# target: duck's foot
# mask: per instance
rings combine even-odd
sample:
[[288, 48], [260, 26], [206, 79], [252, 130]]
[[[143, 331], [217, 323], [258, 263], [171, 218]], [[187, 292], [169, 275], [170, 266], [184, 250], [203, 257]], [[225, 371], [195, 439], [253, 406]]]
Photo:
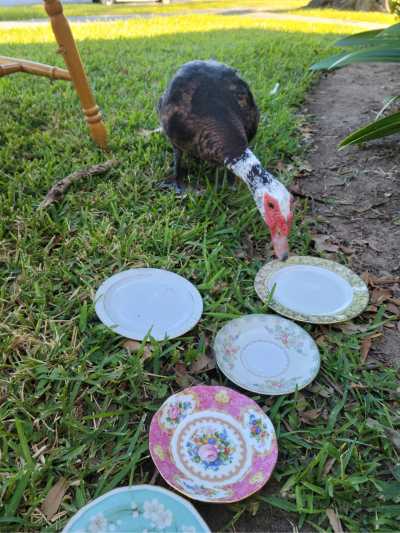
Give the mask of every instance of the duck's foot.
[[173, 175], [172, 175], [158, 183], [157, 187], [161, 190], [174, 192], [178, 196], [184, 196], [189, 190], [188, 186], [183, 183], [182, 180], [178, 179]]

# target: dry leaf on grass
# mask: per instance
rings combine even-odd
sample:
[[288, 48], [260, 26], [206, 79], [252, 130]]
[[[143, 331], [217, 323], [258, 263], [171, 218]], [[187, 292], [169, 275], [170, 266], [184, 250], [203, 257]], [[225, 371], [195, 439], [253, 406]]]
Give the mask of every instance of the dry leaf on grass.
[[372, 345], [372, 337], [367, 337], [362, 341], [361, 348], [361, 362], [362, 364], [366, 362], [368, 355]]
[[392, 291], [388, 289], [376, 288], [372, 291], [371, 299], [371, 303], [379, 305], [382, 303], [386, 301], [392, 297]]
[[330, 238], [328, 235], [319, 235], [317, 236], [313, 236], [312, 239], [313, 240], [315, 244], [315, 248], [317, 252], [334, 252], [332, 253], [339, 251], [339, 245], [329, 242], [328, 242]]
[[397, 450], [400, 451], [400, 432], [392, 429], [390, 428], [385, 428], [385, 432], [387, 435], [389, 439]]
[[178, 363], [174, 366], [175, 376], [175, 381], [180, 387], [185, 388], [201, 383], [196, 379], [189, 373], [187, 368], [184, 363]]
[[356, 324], [352, 322], [346, 322], [348, 323], [338, 324], [334, 326], [342, 331], [342, 332], [350, 334], [364, 333], [370, 329], [371, 325], [369, 324]]
[[388, 303], [390, 304], [387, 304], [386, 311], [390, 312], [393, 315], [397, 317], [399, 317], [400, 315], [400, 308], [396, 305], [392, 303]]
[[55, 485], [51, 488], [44, 501], [42, 505], [42, 511], [48, 520], [51, 520], [52, 518], [57, 512], [61, 504], [67, 490], [69, 486], [69, 482], [64, 478], [60, 478]]
[[[139, 351], [143, 348], [141, 342], [133, 340], [127, 340], [123, 343], [123, 347], [130, 353], [138, 352]], [[152, 347], [149, 345], [145, 345], [143, 351], [143, 355], [142, 360], [144, 361], [152, 357]]]
[[336, 458], [330, 458], [326, 463], [325, 467], [324, 468], [324, 475], [326, 476], [331, 470], [333, 466], [336, 461]]
[[344, 533], [339, 517], [334, 509], [329, 508], [326, 511], [327, 516], [330, 524], [334, 532], [335, 533]]
[[308, 424], [312, 424], [316, 419], [320, 418], [322, 408], [318, 408], [320, 409], [314, 409], [306, 411], [301, 412], [300, 415], [300, 419], [303, 423]]
[[215, 358], [209, 356], [205, 354], [203, 354], [195, 360], [191, 366], [189, 370], [190, 374], [198, 374], [203, 372], [207, 372], [214, 369], [216, 365]]

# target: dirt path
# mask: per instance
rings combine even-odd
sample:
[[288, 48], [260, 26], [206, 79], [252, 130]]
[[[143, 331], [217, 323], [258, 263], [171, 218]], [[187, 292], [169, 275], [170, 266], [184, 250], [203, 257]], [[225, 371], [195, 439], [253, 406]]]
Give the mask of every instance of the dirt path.
[[[354, 129], [373, 119], [383, 106], [385, 98], [399, 93], [400, 72], [397, 65], [356, 65], [325, 76], [309, 95], [305, 111], [311, 116], [312, 131], [308, 133], [311, 149], [310, 160], [312, 171], [311, 175], [299, 183], [303, 192], [320, 199], [333, 201], [333, 203], [312, 203], [311, 208], [312, 219], [315, 223], [313, 232], [321, 237], [316, 242], [323, 249], [331, 250], [331, 259], [339, 259], [342, 252], [348, 257], [349, 265], [358, 273], [369, 272], [381, 280], [372, 292], [373, 312], [384, 302], [397, 320], [382, 329], [382, 335], [373, 346], [372, 354], [379, 359], [400, 363], [400, 161], [399, 138], [389, 137], [380, 141], [371, 142], [361, 148], [353, 147], [341, 151], [337, 150], [338, 142]], [[382, 278], [398, 278], [386, 281], [382, 284]]]
[[[198, 9], [179, 11], [175, 11], [170, 13], [144, 12], [128, 15], [104, 15], [82, 16], [69, 16], [68, 20], [72, 23], [107, 22], [134, 19], [145, 19], [159, 17], [166, 17], [183, 15], [204, 14], [212, 14], [224, 16], [242, 16], [256, 18], [262, 18], [272, 20], [281, 20], [320, 24], [331, 24], [347, 27], [351, 26], [366, 30], [383, 28], [388, 26], [388, 24], [337, 19], [291, 14], [293, 13], [278, 13], [257, 8], [247, 8], [219, 9]], [[4, 21], [0, 22], [0, 29], [12, 29], [16, 28], [38, 26], [48, 24], [48, 20], [45, 18], [20, 21]]]

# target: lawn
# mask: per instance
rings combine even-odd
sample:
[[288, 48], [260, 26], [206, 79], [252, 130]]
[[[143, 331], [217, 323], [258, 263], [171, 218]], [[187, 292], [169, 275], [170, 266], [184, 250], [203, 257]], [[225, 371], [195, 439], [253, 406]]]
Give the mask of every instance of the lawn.
[[[167, 5], [128, 5], [123, 3], [112, 6], [104, 6], [98, 3], [76, 4], [64, 4], [64, 11], [67, 16], [80, 16], [125, 15], [145, 13], [160, 14], [188, 13], [192, 10], [229, 9], [234, 8], [264, 10], [282, 14], [318, 17], [369, 22], [385, 23], [391, 24], [395, 17], [387, 13], [373, 12], [338, 11], [331, 9], [307, 9], [308, 0], [246, 0], [242, 2], [227, 0], [219, 1], [195, 1], [187, 3], [179, 3]], [[28, 6], [16, 6], [0, 7], [0, 20], [27, 20], [35, 18], [46, 18], [47, 16], [42, 5], [30, 5]]]
[[[20, 75], [0, 79], [0, 254], [1, 282], [0, 366], [1, 505], [0, 530], [55, 531], [84, 503], [117, 486], [149, 481], [154, 471], [148, 450], [147, 431], [152, 415], [169, 395], [190, 380], [190, 365], [208, 350], [216, 331], [230, 318], [266, 310], [253, 289], [254, 276], [266, 258], [269, 237], [244, 185], [236, 192], [217, 187], [223, 173], [192, 163], [190, 167], [192, 179], [202, 178], [207, 190], [202, 196], [190, 194], [183, 200], [157, 189], [157, 182], [168, 174], [173, 155], [163, 136], [142, 137], [139, 129], [157, 127], [155, 104], [172, 72], [182, 63], [193, 58], [215, 58], [239, 68], [252, 87], [263, 116], [253, 149], [268, 168], [288, 182], [305, 157], [298, 109], [313, 79], [307, 68], [326, 51], [339, 32], [335, 26], [247, 18], [196, 15], [73, 26], [80, 49], [110, 133], [112, 154], [121, 165], [105, 177], [96, 177], [73, 187], [62, 202], [43, 212], [37, 207], [53, 182], [82, 167], [103, 161], [108, 156], [96, 149], [89, 138], [74, 92], [68, 84]], [[293, 512], [292, 519], [301, 526], [306, 523], [321, 531], [330, 530], [326, 509], [335, 509], [346, 531], [397, 530], [400, 469], [393, 430], [397, 423], [398, 381], [395, 370], [377, 362], [363, 362], [359, 351], [363, 338], [382, 324], [385, 309], [382, 305], [376, 314], [364, 314], [359, 330], [306, 327], [319, 341], [323, 366], [315, 382], [301, 393], [274, 398], [253, 396], [272, 418], [279, 440], [280, 454], [272, 485], [250, 499], [230, 507], [233, 522], [244, 513], [265, 513], [268, 507]], [[154, 345], [150, 359], [127, 352], [123, 340], [101, 325], [95, 315], [92, 298], [101, 281], [116, 271], [141, 265], [173, 270], [194, 281], [204, 297], [204, 315], [197, 328], [182, 338]], [[0, 35], [0, 53], [60, 64], [49, 28], [14, 29]], [[291, 244], [297, 254], [313, 253], [310, 233], [313, 223], [304, 204], [298, 206]], [[39, 509], [49, 490], [63, 476], [69, 483], [67, 494], [51, 524]], [[215, 370], [195, 376], [203, 383], [228, 384]], [[281, 89], [274, 96], [269, 93], [278, 81]], [[184, 362], [189, 375], [181, 374]]]

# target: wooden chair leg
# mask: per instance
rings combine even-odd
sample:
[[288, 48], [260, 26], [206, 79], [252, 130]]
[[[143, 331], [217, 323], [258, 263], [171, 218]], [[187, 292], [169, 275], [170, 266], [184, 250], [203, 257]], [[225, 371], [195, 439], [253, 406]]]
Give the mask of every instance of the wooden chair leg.
[[102, 120], [101, 114], [89, 85], [69, 24], [63, 13], [63, 7], [59, 0], [45, 0], [45, 9], [50, 18], [52, 28], [60, 50], [71, 76], [72, 81], [78, 94], [88, 124], [90, 128], [92, 137], [97, 144], [103, 149], [107, 149], [107, 136], [106, 129]]

